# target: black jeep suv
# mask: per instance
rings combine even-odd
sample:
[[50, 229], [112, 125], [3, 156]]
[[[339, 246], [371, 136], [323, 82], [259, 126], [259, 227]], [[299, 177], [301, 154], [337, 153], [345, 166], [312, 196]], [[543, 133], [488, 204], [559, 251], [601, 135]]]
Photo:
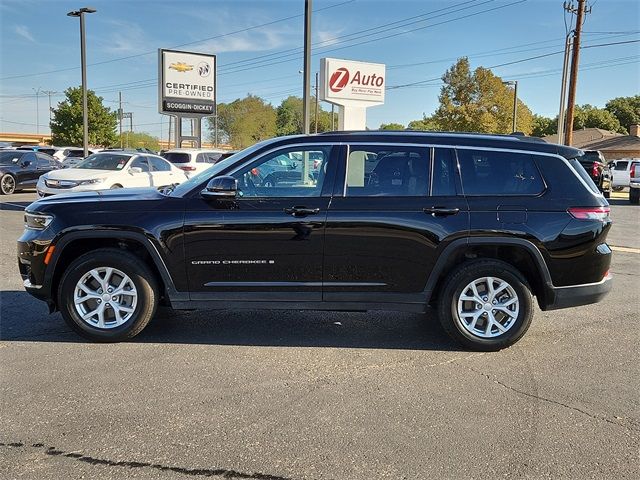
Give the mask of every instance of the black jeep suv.
[[[97, 341], [118, 341], [133, 337], [145, 327], [161, 303], [179, 309], [395, 310], [421, 313], [433, 304], [446, 331], [465, 346], [481, 350], [498, 350], [518, 341], [529, 327], [534, 309], [533, 295], [543, 311], [598, 302], [611, 288], [609, 268], [612, 253], [605, 240], [611, 224], [608, 204], [579, 163], [582, 151], [517, 136], [404, 132], [334, 132], [319, 135], [283, 137], [261, 142], [218, 163], [184, 183], [165, 190], [137, 189], [58, 195], [32, 203], [25, 211], [26, 230], [18, 242], [19, 266], [27, 291], [56, 309], [77, 332]], [[279, 156], [301, 158], [296, 181], [262, 183], [253, 170]]]

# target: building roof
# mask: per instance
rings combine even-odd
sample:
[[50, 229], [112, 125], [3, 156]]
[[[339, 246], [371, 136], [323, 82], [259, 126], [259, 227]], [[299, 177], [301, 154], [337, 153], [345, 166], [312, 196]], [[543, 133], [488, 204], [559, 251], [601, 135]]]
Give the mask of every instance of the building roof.
[[[594, 142], [625, 136], [621, 134], [597, 128], [585, 128], [587, 129], [574, 130], [573, 135], [573, 142], [572, 146], [582, 149], [598, 149], [591, 146]], [[558, 143], [558, 138], [557, 134], [543, 137], [548, 143]]]
[[640, 137], [629, 135], [620, 135], [618, 136], [606, 138], [592, 142], [583, 148], [606, 151], [615, 150], [633, 151], [640, 152]]

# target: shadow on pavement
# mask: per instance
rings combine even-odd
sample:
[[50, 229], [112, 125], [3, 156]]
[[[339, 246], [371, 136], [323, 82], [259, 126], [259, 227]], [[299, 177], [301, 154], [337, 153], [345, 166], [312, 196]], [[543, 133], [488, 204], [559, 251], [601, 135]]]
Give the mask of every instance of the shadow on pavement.
[[[451, 351], [461, 350], [441, 329], [434, 312], [430, 312], [425, 315], [387, 312], [345, 313], [340, 312], [260, 311], [175, 311], [162, 307], [156, 316], [143, 332], [129, 343], [154, 343], [302, 347], [367, 348]], [[0, 296], [0, 341], [17, 341], [90, 343], [69, 329], [58, 312], [50, 315], [45, 304], [20, 291], [1, 291]]]
[[20, 201], [14, 201], [16, 202], [6, 201], [8, 202], [2, 201], [4, 202], [0, 202], [0, 210], [15, 211], [22, 211], [29, 205], [34, 201], [26, 201], [28, 202]]

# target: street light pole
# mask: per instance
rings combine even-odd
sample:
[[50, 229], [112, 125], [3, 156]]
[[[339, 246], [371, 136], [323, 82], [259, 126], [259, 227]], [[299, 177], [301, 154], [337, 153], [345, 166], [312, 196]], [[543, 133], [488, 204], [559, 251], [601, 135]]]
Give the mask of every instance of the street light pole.
[[303, 134], [310, 134], [310, 90], [311, 46], [311, 22], [312, 0], [305, 0], [304, 27], [304, 50], [303, 83]]
[[87, 90], [86, 67], [86, 44], [85, 40], [86, 36], [85, 31], [85, 22], [84, 15], [87, 13], [95, 13], [96, 9], [89, 7], [84, 7], [76, 11], [67, 12], [67, 16], [76, 17], [80, 18], [81, 55], [82, 86], [83, 100], [83, 143], [84, 157], [88, 156], [88, 111]]
[[41, 90], [39, 86], [38, 89], [32, 88], [33, 89], [36, 95], [36, 133], [39, 134], [39, 95], [41, 92]]
[[505, 85], [513, 85], [514, 87], [513, 111], [512, 116], [513, 114], [512, 121], [512, 133], [516, 132], [517, 122], [517, 108], [518, 98], [517, 94], [518, 82], [517, 80], [513, 80], [509, 81], [503, 81], [502, 83]]

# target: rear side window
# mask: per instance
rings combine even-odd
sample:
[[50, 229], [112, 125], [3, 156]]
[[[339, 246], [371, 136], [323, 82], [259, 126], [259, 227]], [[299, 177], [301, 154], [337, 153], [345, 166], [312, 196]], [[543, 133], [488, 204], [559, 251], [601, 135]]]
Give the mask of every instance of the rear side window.
[[346, 183], [346, 196], [428, 196], [429, 184], [429, 165], [430, 157], [428, 148], [414, 147], [401, 147], [377, 146], [351, 146], [347, 162]]
[[627, 168], [629, 162], [627, 161], [619, 161], [615, 163], [615, 165], [614, 170], [619, 171], [625, 171]]
[[544, 190], [544, 183], [533, 159], [532, 155], [499, 151], [458, 149], [457, 154], [461, 172], [464, 195], [538, 195]]
[[148, 156], [147, 159], [149, 162], [151, 166], [151, 171], [154, 172], [169, 171], [171, 170], [171, 166], [165, 161], [159, 158]]
[[175, 164], [190, 163], [190, 155], [187, 153], [171, 152], [167, 152], [164, 154], [164, 158], [171, 163]]
[[592, 179], [587, 172], [576, 158], [573, 158], [568, 160], [571, 165], [573, 169], [580, 177], [584, 181], [591, 191], [597, 194], [600, 192]]

